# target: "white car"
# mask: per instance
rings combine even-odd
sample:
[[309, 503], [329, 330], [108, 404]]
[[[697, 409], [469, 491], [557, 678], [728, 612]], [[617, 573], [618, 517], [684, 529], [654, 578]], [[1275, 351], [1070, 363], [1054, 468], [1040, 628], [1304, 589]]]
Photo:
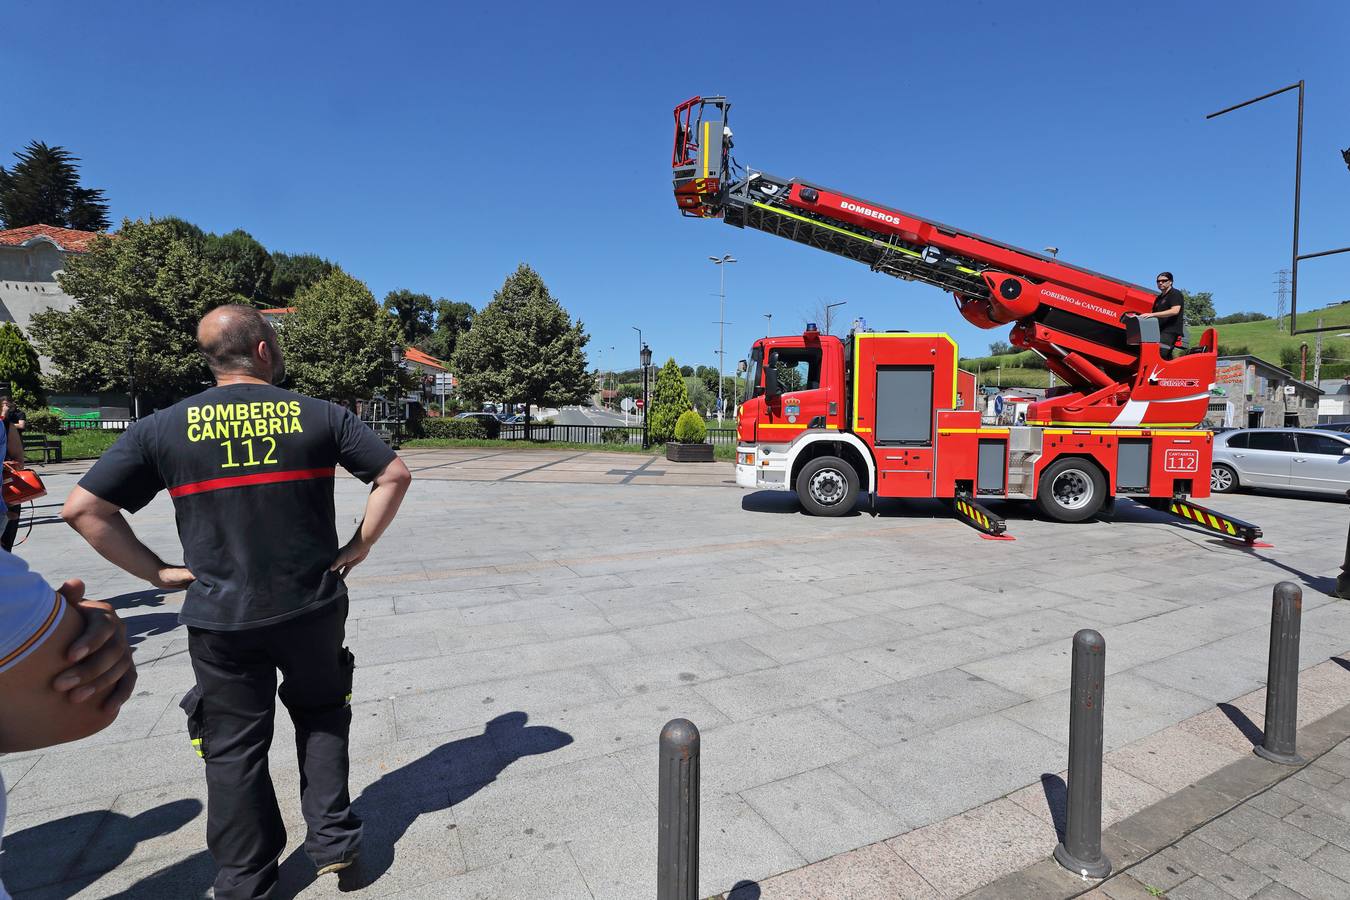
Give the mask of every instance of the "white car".
[[1343, 496], [1350, 490], [1350, 436], [1322, 430], [1278, 428], [1232, 430], [1215, 435], [1211, 473], [1211, 492], [1226, 493], [1242, 488], [1269, 488], [1337, 494]]

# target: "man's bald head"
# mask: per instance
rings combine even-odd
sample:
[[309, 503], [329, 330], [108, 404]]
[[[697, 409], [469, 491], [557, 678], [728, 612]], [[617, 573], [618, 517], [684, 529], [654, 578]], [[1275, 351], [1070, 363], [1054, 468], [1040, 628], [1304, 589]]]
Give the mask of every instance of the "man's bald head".
[[244, 305], [231, 304], [217, 307], [208, 312], [200, 322], [197, 331], [198, 344], [213, 374], [218, 377], [225, 375], [245, 375], [269, 381], [279, 381], [284, 369], [274, 330], [258, 310]]

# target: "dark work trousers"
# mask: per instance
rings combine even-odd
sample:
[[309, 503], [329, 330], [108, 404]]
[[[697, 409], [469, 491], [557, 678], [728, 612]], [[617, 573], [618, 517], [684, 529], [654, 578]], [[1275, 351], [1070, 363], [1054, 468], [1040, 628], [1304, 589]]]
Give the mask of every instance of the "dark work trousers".
[[218, 869], [214, 892], [217, 900], [249, 900], [272, 897], [286, 837], [268, 767], [268, 751], [272, 740], [278, 669], [283, 677], [279, 694], [294, 723], [300, 772], [301, 808], [308, 827], [304, 850], [317, 867], [352, 856], [361, 842], [361, 821], [351, 810], [348, 783], [352, 657], [343, 647], [348, 601], [345, 596], [320, 610], [280, 624], [251, 630], [220, 632], [189, 628], [189, 653], [200, 694], [187, 696], [182, 704], [189, 717], [189, 730], [205, 762], [208, 790], [207, 843]]
[[[19, 514], [22, 508], [22, 504], [9, 507], [3, 507], [5, 518], [3, 522], [3, 529], [0, 533], [0, 549], [7, 551], [12, 551], [19, 526]], [[10, 514], [14, 514], [14, 518], [9, 518]]]

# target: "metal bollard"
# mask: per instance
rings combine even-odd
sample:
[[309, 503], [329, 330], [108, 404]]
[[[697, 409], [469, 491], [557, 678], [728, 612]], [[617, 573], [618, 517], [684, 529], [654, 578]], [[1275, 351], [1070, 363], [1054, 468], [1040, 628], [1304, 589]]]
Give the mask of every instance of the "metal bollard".
[[1300, 641], [1302, 593], [1299, 585], [1286, 581], [1276, 585], [1273, 594], [1264, 737], [1262, 745], [1255, 748], [1255, 753], [1268, 760], [1287, 765], [1301, 765], [1306, 761], [1296, 753], [1299, 645]]
[[1067, 811], [1064, 840], [1055, 847], [1054, 857], [1064, 868], [1084, 877], [1105, 878], [1113, 867], [1101, 848], [1101, 807], [1104, 734], [1103, 712], [1106, 642], [1099, 632], [1084, 628], [1073, 637]]
[[700, 798], [700, 735], [696, 725], [685, 719], [673, 719], [665, 725], [660, 736], [658, 867], [657, 900], [697, 900], [699, 873], [698, 863]]

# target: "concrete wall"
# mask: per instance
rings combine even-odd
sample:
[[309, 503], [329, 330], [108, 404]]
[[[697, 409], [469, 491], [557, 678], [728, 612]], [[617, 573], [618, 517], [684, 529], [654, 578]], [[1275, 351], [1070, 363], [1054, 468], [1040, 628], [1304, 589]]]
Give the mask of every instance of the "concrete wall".
[[[28, 335], [32, 314], [49, 309], [69, 310], [75, 301], [63, 292], [56, 280], [56, 275], [64, 266], [65, 254], [51, 243], [39, 241], [27, 247], [0, 246], [0, 322], [14, 322]], [[43, 357], [41, 361], [44, 372], [48, 370], [49, 360]]]

